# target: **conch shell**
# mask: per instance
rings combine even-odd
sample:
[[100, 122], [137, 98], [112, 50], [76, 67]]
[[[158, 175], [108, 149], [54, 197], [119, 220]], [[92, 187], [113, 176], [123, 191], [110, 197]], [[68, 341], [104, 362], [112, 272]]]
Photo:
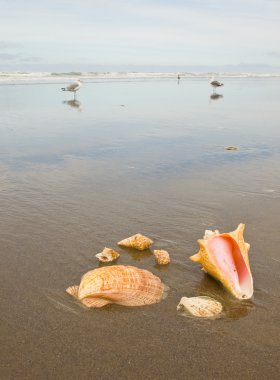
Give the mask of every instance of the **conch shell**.
[[164, 250], [154, 250], [154, 254], [157, 264], [161, 265], [165, 265], [170, 263], [170, 257], [168, 252]]
[[118, 258], [121, 255], [118, 252], [113, 250], [113, 249], [105, 247], [102, 252], [101, 252], [97, 254], [96, 253], [96, 257], [100, 260], [98, 261], [105, 262], [110, 262]]
[[159, 302], [163, 298], [164, 292], [164, 286], [160, 279], [148, 271], [131, 266], [115, 265], [95, 269], [90, 271], [83, 275], [79, 286], [71, 286], [65, 291], [76, 298], [87, 307], [92, 308], [99, 308], [110, 303], [114, 303], [126, 306], [139, 306], [151, 304]]
[[147, 237], [138, 233], [139, 234], [134, 235], [119, 242], [118, 241], [118, 245], [123, 246], [129, 248], [133, 248], [137, 249], [141, 251], [149, 248], [153, 243], [153, 241]]
[[253, 280], [250, 268], [248, 254], [250, 245], [244, 241], [243, 234], [245, 226], [244, 224], [240, 224], [234, 232], [220, 234], [219, 231], [205, 231], [205, 235], [203, 239], [199, 239], [198, 242], [200, 246], [200, 249], [198, 253], [190, 257], [192, 261], [200, 263], [203, 270], [221, 282], [226, 289], [234, 296], [239, 299], [250, 299], [253, 294]]
[[216, 300], [210, 297], [204, 296], [200, 296], [198, 297], [189, 297], [191, 298], [183, 297], [181, 298], [180, 302], [177, 307], [177, 310], [185, 309], [189, 311], [192, 315], [199, 317], [207, 318], [208, 317], [213, 317], [221, 313], [223, 309], [222, 304]]

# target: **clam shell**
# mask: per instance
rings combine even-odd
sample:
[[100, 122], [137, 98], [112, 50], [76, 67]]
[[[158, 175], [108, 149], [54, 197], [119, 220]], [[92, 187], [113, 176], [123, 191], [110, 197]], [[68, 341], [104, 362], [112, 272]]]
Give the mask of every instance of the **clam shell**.
[[191, 260], [201, 264], [203, 270], [222, 283], [223, 286], [235, 297], [239, 299], [248, 299], [252, 297], [253, 293], [253, 280], [250, 268], [248, 253], [250, 245], [244, 241], [243, 234], [245, 225], [241, 223], [235, 231], [227, 233], [219, 233], [219, 231], [206, 231], [203, 239], [198, 240], [200, 247], [200, 249], [198, 253], [190, 257]]
[[191, 298], [183, 297], [181, 298], [180, 302], [177, 307], [177, 310], [180, 310], [185, 309], [193, 315], [198, 317], [207, 318], [215, 316], [221, 313], [223, 309], [222, 304], [216, 300], [212, 298], [205, 296], [202, 296], [198, 297], [189, 297]]
[[101, 307], [109, 303], [114, 303], [127, 306], [139, 306], [151, 304], [158, 302], [162, 299], [164, 292], [164, 286], [160, 279], [148, 271], [131, 266], [117, 265], [99, 268], [92, 270], [83, 275], [79, 287], [71, 286], [66, 291], [81, 302], [88, 307]]
[[105, 247], [102, 252], [101, 252], [97, 254], [96, 253], [96, 257], [100, 260], [98, 261], [105, 262], [110, 262], [118, 258], [121, 255], [118, 252], [113, 250], [113, 249]]
[[148, 249], [153, 243], [153, 241], [149, 238], [145, 236], [138, 233], [130, 237], [125, 239], [118, 242], [118, 245], [123, 246], [129, 248], [134, 248], [142, 251], [143, 250]]
[[157, 264], [161, 265], [165, 265], [170, 263], [170, 257], [168, 252], [164, 250], [154, 250], [154, 254]]

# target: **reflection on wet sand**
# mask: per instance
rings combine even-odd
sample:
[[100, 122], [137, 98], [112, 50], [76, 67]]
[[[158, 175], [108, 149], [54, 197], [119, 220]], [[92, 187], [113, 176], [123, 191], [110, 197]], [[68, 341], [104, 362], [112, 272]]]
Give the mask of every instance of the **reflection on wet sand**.
[[[122, 247], [123, 252], [127, 252], [133, 260], [137, 261], [153, 256], [153, 254], [151, 250], [149, 249], [143, 250], [145, 251], [140, 251], [136, 249], [132, 248]], [[120, 253], [122, 252], [120, 251], [119, 251]]]
[[66, 104], [70, 106], [70, 107], [75, 109], [79, 111], [82, 111], [81, 104], [81, 102], [75, 99], [71, 99], [73, 100], [67, 100], [63, 101], [63, 104]]
[[222, 303], [223, 307], [223, 314], [225, 318], [235, 320], [242, 318], [248, 315], [255, 307], [254, 303], [250, 300], [246, 300], [242, 301], [236, 299], [229, 294], [223, 287], [220, 283], [215, 280], [209, 275], [205, 274], [200, 283], [196, 286], [197, 292], [196, 296], [207, 296], [215, 299]]
[[210, 101], [213, 100], [218, 100], [224, 97], [223, 96], [222, 94], [214, 93], [210, 95]]

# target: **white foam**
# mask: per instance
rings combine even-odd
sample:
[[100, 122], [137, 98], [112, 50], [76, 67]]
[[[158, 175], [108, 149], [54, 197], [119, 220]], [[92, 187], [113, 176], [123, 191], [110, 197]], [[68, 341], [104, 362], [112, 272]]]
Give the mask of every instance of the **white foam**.
[[[0, 74], [0, 84], [10, 83], [14, 84], [18, 83], [41, 82], [39, 83], [54, 82], [65, 82], [74, 80], [78, 78], [82, 78], [89, 81], [108, 80], [172, 80], [177, 79], [178, 72], [57, 72], [20, 72], [22, 71], [6, 72], [1, 71]], [[280, 73], [231, 73], [221, 72], [219, 73], [214, 73], [216, 78], [260, 78], [258, 79], [267, 78], [280, 78]], [[181, 80], [188, 79], [208, 79], [214, 74], [209, 72], [180, 72], [180, 76]]]

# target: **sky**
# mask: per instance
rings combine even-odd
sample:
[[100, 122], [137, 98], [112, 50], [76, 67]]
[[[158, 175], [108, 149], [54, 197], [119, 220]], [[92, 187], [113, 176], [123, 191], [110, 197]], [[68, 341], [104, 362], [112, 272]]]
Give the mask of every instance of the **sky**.
[[209, 67], [231, 65], [239, 67], [266, 66], [280, 67], [280, 0], [64, 0], [0, 0], [0, 70], [43, 68], [81, 70], [81, 68], [110, 68], [117, 67], [121, 69], [144, 67], [154, 68], [175, 67]]

